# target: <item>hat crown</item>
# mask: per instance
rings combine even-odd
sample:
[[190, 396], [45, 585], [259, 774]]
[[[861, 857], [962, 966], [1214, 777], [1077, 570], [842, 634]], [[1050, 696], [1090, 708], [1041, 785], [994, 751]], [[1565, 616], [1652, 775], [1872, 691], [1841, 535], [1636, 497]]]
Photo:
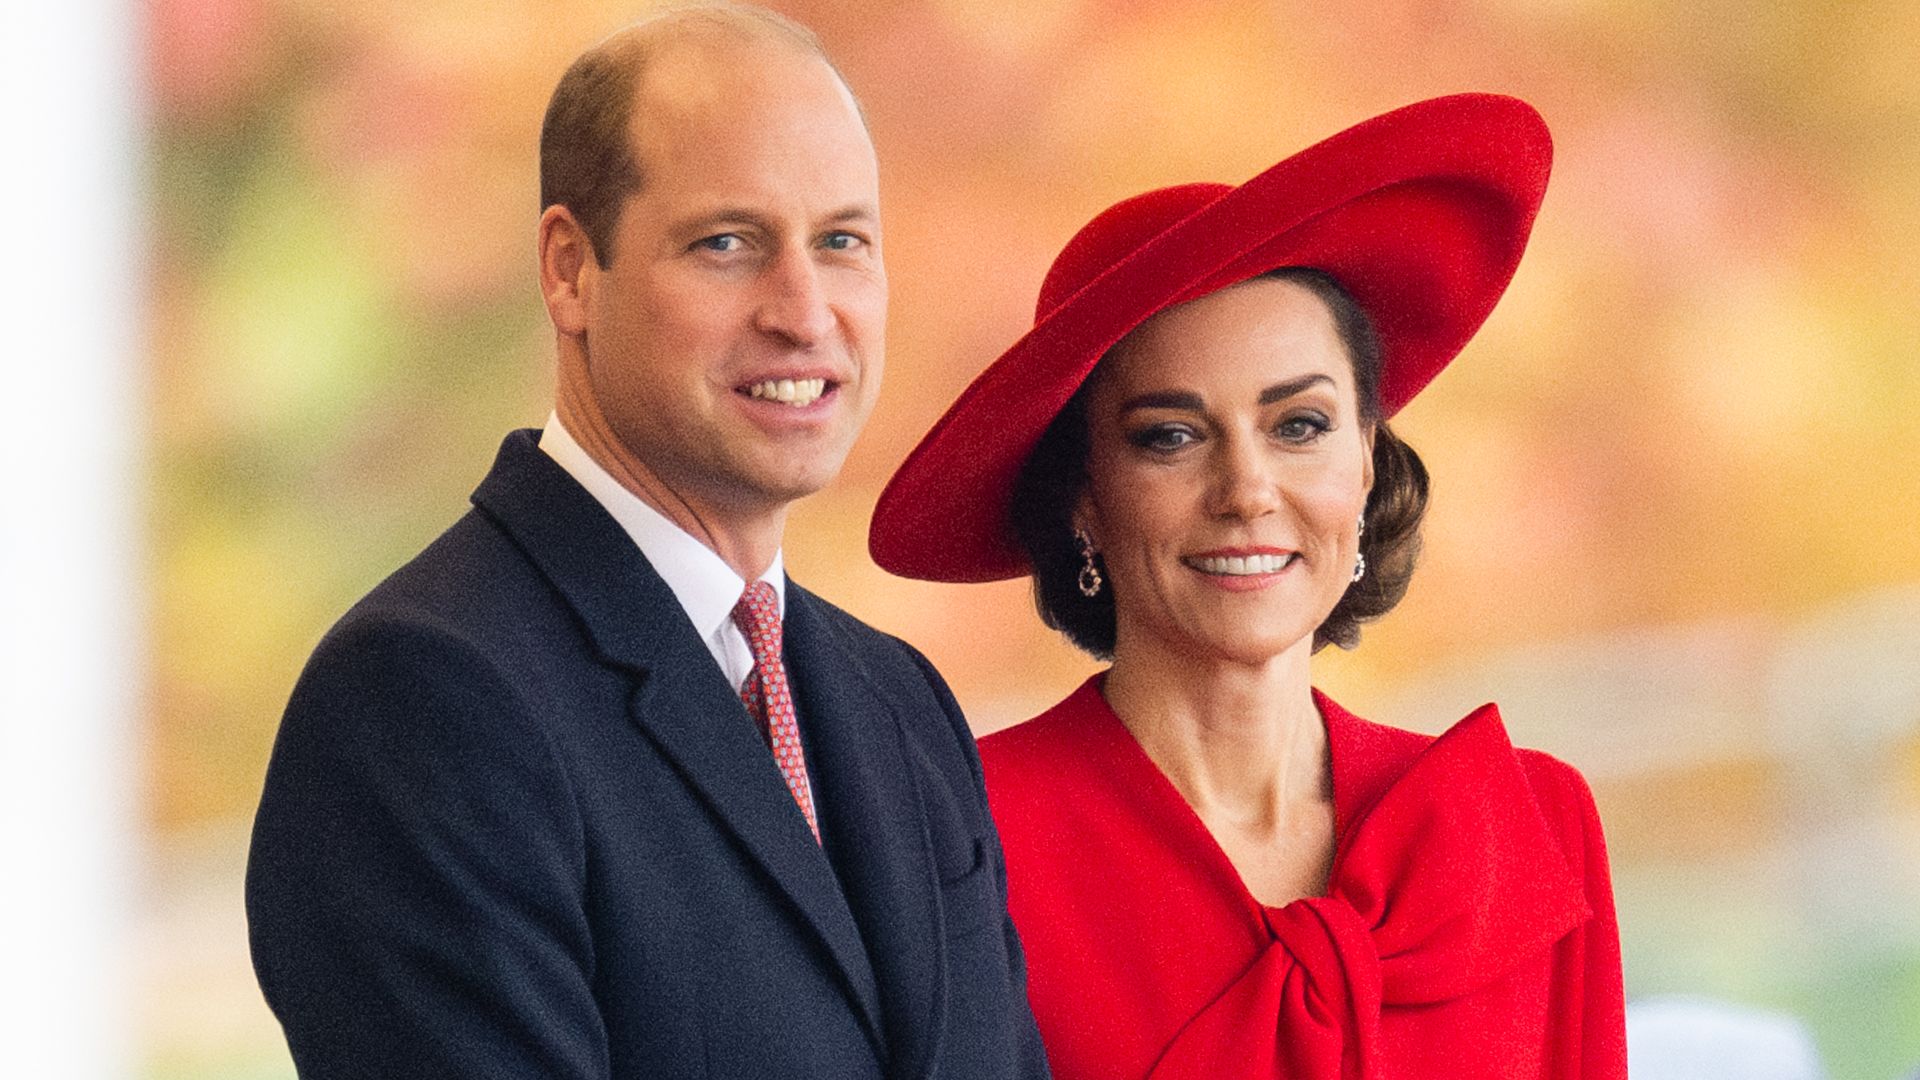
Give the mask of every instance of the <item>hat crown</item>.
[[1055, 259], [1041, 287], [1036, 309], [1035, 323], [1041, 322], [1088, 284], [1163, 233], [1231, 191], [1230, 185], [1202, 182], [1160, 188], [1124, 200], [1106, 209], [1080, 229]]

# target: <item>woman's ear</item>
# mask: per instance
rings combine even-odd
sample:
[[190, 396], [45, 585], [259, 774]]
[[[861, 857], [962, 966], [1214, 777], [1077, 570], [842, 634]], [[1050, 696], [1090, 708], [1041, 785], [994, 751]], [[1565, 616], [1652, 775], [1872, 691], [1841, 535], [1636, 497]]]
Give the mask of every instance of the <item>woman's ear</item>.
[[1362, 430], [1363, 448], [1363, 492], [1370, 497], [1375, 480], [1374, 453], [1375, 438], [1380, 424], [1376, 422], [1366, 424]]
[[1074, 510], [1070, 516], [1071, 525], [1076, 537], [1084, 537], [1095, 553], [1102, 549], [1099, 531], [1096, 524], [1097, 514], [1090, 493], [1084, 491], [1076, 498]]

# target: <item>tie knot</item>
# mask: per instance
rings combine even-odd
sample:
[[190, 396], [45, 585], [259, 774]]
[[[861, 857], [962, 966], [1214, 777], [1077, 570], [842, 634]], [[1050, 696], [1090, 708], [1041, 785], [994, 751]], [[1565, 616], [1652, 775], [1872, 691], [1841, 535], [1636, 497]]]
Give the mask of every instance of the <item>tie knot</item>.
[[772, 585], [764, 581], [754, 581], [748, 585], [732, 612], [732, 619], [746, 638], [757, 665], [765, 663], [768, 657], [779, 658], [782, 646], [782, 630], [777, 596]]

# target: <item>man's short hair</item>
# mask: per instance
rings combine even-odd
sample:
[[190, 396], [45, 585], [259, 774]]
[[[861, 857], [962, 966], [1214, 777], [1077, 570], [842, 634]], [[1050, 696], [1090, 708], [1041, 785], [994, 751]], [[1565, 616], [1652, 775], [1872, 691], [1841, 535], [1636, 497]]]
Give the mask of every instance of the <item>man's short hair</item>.
[[820, 59], [840, 75], [811, 30], [773, 11], [749, 4], [713, 3], [672, 9], [618, 31], [576, 59], [559, 81], [545, 113], [540, 140], [540, 194], [542, 210], [555, 205], [565, 206], [581, 225], [591, 243], [597, 263], [604, 269], [612, 259], [614, 234], [624, 203], [643, 181], [640, 164], [635, 160], [630, 132], [637, 89], [647, 63], [670, 44], [695, 36], [782, 44]]

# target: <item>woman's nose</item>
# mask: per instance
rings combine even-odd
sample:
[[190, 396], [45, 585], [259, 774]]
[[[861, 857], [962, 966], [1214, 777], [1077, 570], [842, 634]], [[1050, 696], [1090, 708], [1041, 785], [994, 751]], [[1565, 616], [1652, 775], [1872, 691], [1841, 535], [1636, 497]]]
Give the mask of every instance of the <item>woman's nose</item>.
[[1221, 440], [1215, 461], [1210, 508], [1215, 515], [1233, 519], [1250, 520], [1272, 512], [1279, 504], [1278, 481], [1274, 464], [1250, 440], [1230, 438]]

